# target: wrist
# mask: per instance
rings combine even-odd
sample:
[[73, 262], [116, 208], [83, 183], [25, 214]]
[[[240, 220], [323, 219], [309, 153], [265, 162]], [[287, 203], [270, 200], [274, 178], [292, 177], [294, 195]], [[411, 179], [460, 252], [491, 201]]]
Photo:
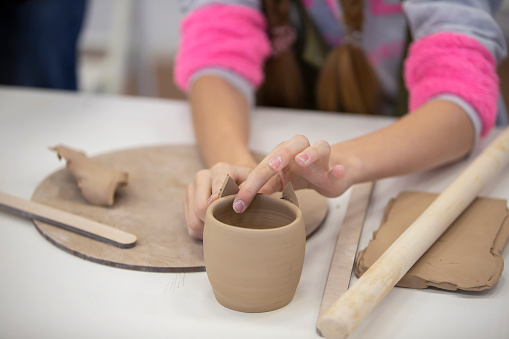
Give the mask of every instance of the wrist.
[[252, 169], [253, 169], [258, 165], [258, 161], [255, 160], [253, 156], [250, 152], [249, 152], [238, 155], [231, 163], [232, 164], [237, 166], [248, 167]]
[[204, 159], [205, 165], [209, 168], [216, 164], [220, 162], [226, 163], [230, 165], [254, 168], [257, 166], [258, 162], [254, 158], [248, 148], [233, 148], [223, 145], [207, 150], [201, 150]]
[[364, 166], [362, 160], [357, 156], [355, 152], [349, 151], [349, 146], [345, 143], [340, 143], [332, 146], [330, 161], [330, 166], [339, 165], [343, 165], [345, 172], [345, 177], [344, 179], [347, 186], [348, 187], [363, 181]]

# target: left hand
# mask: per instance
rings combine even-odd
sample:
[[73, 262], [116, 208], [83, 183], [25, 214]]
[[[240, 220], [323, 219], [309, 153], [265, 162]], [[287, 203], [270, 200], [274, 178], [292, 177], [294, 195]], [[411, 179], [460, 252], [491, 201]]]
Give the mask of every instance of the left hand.
[[305, 136], [298, 135], [279, 145], [254, 169], [240, 186], [240, 190], [233, 202], [233, 207], [236, 212], [241, 213], [247, 208], [255, 196], [259, 192], [270, 194], [282, 190], [290, 180], [295, 189], [310, 188], [327, 197], [335, 197], [341, 195], [350, 186], [343, 165], [330, 165], [331, 147], [326, 141], [319, 141], [312, 145]]

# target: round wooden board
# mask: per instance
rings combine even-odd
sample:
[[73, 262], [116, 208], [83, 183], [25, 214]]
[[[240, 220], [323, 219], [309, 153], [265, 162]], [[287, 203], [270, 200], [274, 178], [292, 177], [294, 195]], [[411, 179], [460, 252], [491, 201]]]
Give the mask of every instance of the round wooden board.
[[[195, 173], [203, 167], [197, 149], [194, 145], [172, 145], [123, 150], [93, 157], [97, 161], [111, 168], [128, 172], [129, 184], [118, 189], [113, 207], [101, 207], [90, 205], [83, 199], [75, 181], [65, 167], [50, 175], [38, 186], [31, 199], [75, 214], [113, 226], [136, 235], [138, 239], [134, 248], [122, 249], [82, 236], [40, 221], [34, 220], [37, 229], [45, 238], [58, 247], [76, 256], [95, 262], [115, 267], [145, 271], [170, 272], [182, 272], [205, 271], [202, 242], [192, 239], [187, 233], [182, 207], [182, 202], [187, 186], [193, 179]], [[305, 222], [307, 236], [311, 235], [321, 224], [326, 216], [328, 209], [327, 199], [311, 190], [296, 191]]]

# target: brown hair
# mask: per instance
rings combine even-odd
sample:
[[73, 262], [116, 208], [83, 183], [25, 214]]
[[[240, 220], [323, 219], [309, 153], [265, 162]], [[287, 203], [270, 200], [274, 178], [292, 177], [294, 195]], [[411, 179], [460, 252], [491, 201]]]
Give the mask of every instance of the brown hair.
[[[343, 10], [343, 17], [346, 28], [346, 33], [342, 45], [329, 52], [322, 66], [316, 81], [316, 107], [321, 110], [376, 114], [380, 91], [377, 78], [361, 46], [361, 35], [363, 23], [363, 0], [339, 0]], [[264, 105], [300, 108], [309, 106], [309, 98], [306, 94], [299, 65], [291, 48], [287, 48], [284, 52], [272, 56], [267, 62], [265, 68], [266, 79], [259, 92], [259, 98]], [[269, 36], [274, 43], [274, 36], [270, 34], [277, 26], [290, 26], [289, 11], [291, 0], [264, 0], [263, 5], [268, 24]]]
[[296, 108], [304, 108], [308, 106], [308, 93], [305, 89], [300, 68], [293, 49], [293, 44], [290, 40], [290, 45], [278, 51], [278, 39], [285, 38], [278, 34], [281, 30], [290, 29], [290, 0], [263, 0], [263, 10], [267, 20], [269, 37], [272, 42], [274, 52], [272, 56], [266, 61], [264, 70], [265, 80], [257, 94], [257, 99], [259, 103], [269, 106]]

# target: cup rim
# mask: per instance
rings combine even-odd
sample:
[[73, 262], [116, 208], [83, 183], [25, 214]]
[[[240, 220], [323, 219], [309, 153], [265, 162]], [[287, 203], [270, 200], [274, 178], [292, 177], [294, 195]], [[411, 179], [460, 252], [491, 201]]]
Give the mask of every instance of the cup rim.
[[241, 230], [244, 232], [254, 232], [258, 233], [263, 232], [275, 232], [291, 227], [302, 219], [302, 212], [298, 206], [291, 202], [281, 198], [277, 198], [271, 195], [263, 194], [258, 193], [255, 198], [262, 199], [267, 199], [275, 201], [277, 203], [287, 204], [292, 210], [296, 212], [296, 216], [294, 220], [290, 223], [279, 227], [263, 229], [259, 229], [242, 227], [228, 224], [221, 221], [214, 217], [213, 212], [217, 205], [227, 203], [227, 201], [233, 202], [235, 195], [229, 195], [218, 199], [211, 204], [208, 208], [206, 212], [206, 219], [209, 218], [217, 221], [217, 224], [224, 228], [234, 229]]

